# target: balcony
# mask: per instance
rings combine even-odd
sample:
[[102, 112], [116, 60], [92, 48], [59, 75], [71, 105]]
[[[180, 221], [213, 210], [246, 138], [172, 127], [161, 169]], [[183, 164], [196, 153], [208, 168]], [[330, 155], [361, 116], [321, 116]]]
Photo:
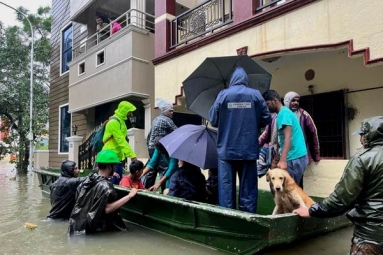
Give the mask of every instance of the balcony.
[[129, 97], [147, 98], [153, 93], [154, 75], [154, 69], [150, 61], [154, 56], [154, 25], [152, 21], [154, 17], [147, 13], [141, 12], [135, 9], [131, 9], [114, 20], [119, 22], [122, 28], [116, 32], [112, 33], [113, 29], [112, 26], [113, 22], [83, 41], [74, 46], [73, 53], [73, 60], [69, 65], [69, 111], [73, 112], [77, 112], [122, 98]]
[[100, 45], [101, 42], [102, 45], [107, 44], [114, 34], [118, 32], [113, 32], [113, 23], [117, 22], [121, 27], [118, 33], [127, 29], [136, 28], [142, 29], [154, 33], [154, 16], [150, 14], [142, 12], [138, 10], [134, 9], [130, 9], [130, 10], [118, 17], [105, 27], [96, 33], [87, 38], [87, 39], [80, 42], [74, 47], [73, 52], [73, 60], [88, 52], [93, 48]]
[[170, 21], [170, 41], [171, 43], [170, 48], [172, 49], [183, 44], [185, 44], [199, 37], [202, 37], [215, 31], [223, 27], [232, 22], [232, 0], [208, 0], [185, 12], [179, 15]]

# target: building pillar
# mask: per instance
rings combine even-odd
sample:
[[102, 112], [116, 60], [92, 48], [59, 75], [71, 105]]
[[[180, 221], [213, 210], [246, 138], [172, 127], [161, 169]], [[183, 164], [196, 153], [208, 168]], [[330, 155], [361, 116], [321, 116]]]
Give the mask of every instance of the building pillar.
[[254, 16], [254, 8], [255, 8], [253, 0], [234, 0], [233, 2], [232, 0], [233, 19], [233, 23], [236, 24], [240, 23]]
[[145, 100], [141, 100], [144, 105], [143, 106], [145, 110], [145, 118], [144, 122], [145, 124], [145, 129], [144, 133], [145, 137], [146, 138], [150, 130], [152, 122], [151, 119], [151, 106], [150, 99], [143, 99]]
[[[145, 162], [148, 158], [148, 150], [146, 141], [146, 137], [144, 134], [145, 131], [141, 129], [134, 128], [130, 128], [127, 135], [129, 140], [129, 144], [135, 153], [137, 157], [137, 159], [142, 160]], [[127, 165], [129, 166], [130, 162], [131, 164], [131, 159], [129, 158], [128, 157]]]
[[170, 28], [169, 21], [175, 18], [176, 12], [176, 0], [156, 0], [155, 7], [155, 58], [159, 57], [165, 54], [169, 51], [170, 47]]
[[79, 166], [78, 158], [79, 154], [79, 147], [81, 144], [83, 140], [83, 137], [74, 135], [75, 136], [67, 137], [66, 139], [69, 143], [68, 159], [72, 161], [76, 162], [77, 166]]
[[132, 24], [143, 29], [145, 29], [146, 25], [146, 15], [142, 13], [146, 13], [146, 1], [140, 0], [130, 0], [130, 3], [131, 9], [135, 9], [130, 13], [131, 20], [131, 24]]

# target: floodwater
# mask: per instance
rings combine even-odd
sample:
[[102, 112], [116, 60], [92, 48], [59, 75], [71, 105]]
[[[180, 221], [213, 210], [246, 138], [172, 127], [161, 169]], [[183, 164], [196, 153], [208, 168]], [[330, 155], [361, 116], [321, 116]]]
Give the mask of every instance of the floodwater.
[[[24, 176], [17, 176], [16, 180], [8, 179], [16, 174], [12, 166], [0, 161], [0, 199], [1, 203], [0, 216], [0, 254], [99, 254], [108, 253], [129, 255], [154, 254], [158, 255], [199, 254], [225, 254], [200, 245], [195, 244], [138, 226], [128, 222], [129, 231], [88, 236], [74, 237], [68, 238], [67, 233], [68, 222], [57, 222], [46, 220], [46, 216], [50, 208], [49, 199], [43, 197], [39, 188], [37, 176], [31, 173]], [[348, 254], [352, 228], [347, 228], [319, 237], [296, 244], [287, 245], [284, 249], [266, 253], [262, 255], [290, 255], [317, 254], [340, 255]], [[26, 222], [37, 224], [37, 228], [33, 230], [23, 227]]]

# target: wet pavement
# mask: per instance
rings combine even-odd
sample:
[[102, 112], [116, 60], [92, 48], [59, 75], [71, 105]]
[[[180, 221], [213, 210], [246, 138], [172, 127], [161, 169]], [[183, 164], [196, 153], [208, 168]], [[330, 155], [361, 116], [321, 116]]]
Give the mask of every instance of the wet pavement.
[[[0, 237], [1, 243], [0, 254], [102, 254], [106, 253], [121, 254], [154, 254], [158, 255], [193, 254], [225, 254], [206, 247], [192, 243], [163, 234], [130, 223], [126, 223], [130, 229], [126, 232], [112, 233], [90, 236], [67, 238], [67, 222], [54, 222], [45, 219], [50, 207], [49, 199], [42, 197], [38, 182], [37, 176], [31, 173], [23, 176], [17, 176], [15, 180], [10, 180], [15, 174], [13, 167], [5, 162], [0, 162], [0, 199], [2, 206], [0, 213]], [[352, 228], [351, 227], [294, 244], [288, 244], [279, 250], [260, 253], [264, 255], [299, 255], [308, 254], [343, 255], [348, 254], [352, 232]], [[23, 227], [26, 222], [37, 224], [37, 228], [32, 230]]]

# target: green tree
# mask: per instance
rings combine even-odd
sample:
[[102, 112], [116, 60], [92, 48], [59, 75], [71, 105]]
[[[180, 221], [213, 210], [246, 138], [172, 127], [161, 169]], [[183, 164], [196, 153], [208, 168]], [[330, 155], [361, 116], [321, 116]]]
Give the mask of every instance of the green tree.
[[[0, 20], [0, 115], [5, 124], [2, 127], [3, 131], [7, 131], [9, 135], [0, 146], [0, 158], [8, 153], [13, 153], [18, 154], [16, 163], [18, 173], [25, 173], [27, 170], [29, 154], [29, 141], [27, 137], [29, 132], [30, 74], [30, 65], [31, 33], [28, 21], [21, 15], [17, 13], [17, 19], [23, 25], [4, 27]], [[20, 6], [18, 10], [26, 14], [31, 22], [35, 32], [34, 63], [34, 79], [33, 90], [34, 94], [33, 105], [33, 134], [35, 139], [40, 136], [46, 135], [47, 131], [49, 100], [49, 75], [50, 53], [50, 32], [51, 24], [50, 7], [40, 7], [36, 14], [29, 14], [28, 10]]]

